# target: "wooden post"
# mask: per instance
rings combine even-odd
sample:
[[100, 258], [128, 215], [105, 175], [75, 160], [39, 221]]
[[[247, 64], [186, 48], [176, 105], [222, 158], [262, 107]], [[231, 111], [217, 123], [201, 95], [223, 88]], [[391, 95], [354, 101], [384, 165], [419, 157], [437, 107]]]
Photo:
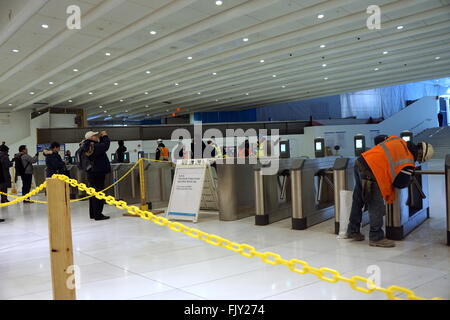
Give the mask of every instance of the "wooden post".
[[58, 179], [47, 179], [48, 218], [49, 224], [49, 235], [52, 279], [53, 295], [54, 300], [76, 300], [76, 295], [75, 286], [71, 280], [74, 276], [70, 271], [68, 274], [68, 268], [74, 266], [73, 259], [72, 234], [71, 224], [70, 201], [69, 185]]
[[141, 159], [137, 161], [139, 161], [139, 172], [140, 188], [141, 208], [141, 210], [148, 210], [147, 197], [146, 187], [145, 174], [145, 162]]

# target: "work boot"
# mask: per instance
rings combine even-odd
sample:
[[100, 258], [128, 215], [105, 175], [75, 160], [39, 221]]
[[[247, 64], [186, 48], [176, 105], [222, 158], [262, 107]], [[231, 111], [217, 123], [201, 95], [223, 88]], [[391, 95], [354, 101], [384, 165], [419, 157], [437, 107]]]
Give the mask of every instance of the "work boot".
[[5, 222], [5, 219], [0, 219], [0, 223]]
[[383, 247], [385, 248], [394, 247], [396, 246], [395, 241], [385, 238], [377, 241], [369, 241], [369, 245], [371, 246], [378, 247]]
[[10, 202], [8, 198], [3, 196], [1, 198], [1, 203], [6, 203]]
[[363, 241], [365, 240], [365, 236], [359, 232], [354, 232], [356, 233], [347, 234], [348, 239], [351, 239], [355, 241]]

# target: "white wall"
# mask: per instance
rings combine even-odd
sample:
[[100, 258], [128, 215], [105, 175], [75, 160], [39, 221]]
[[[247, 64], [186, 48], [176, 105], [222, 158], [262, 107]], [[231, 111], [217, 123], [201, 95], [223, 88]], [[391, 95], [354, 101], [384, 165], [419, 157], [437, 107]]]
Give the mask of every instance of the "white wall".
[[76, 115], [74, 114], [50, 114], [50, 128], [74, 128], [78, 126], [75, 122]]
[[[349, 156], [354, 156], [353, 139], [356, 134], [364, 134], [366, 137], [366, 143], [367, 147], [373, 147], [373, 137], [378, 134], [398, 135], [405, 130], [411, 130], [415, 135], [426, 129], [438, 126], [437, 115], [437, 100], [433, 97], [425, 97], [387, 119], [379, 124], [371, 125], [361, 125], [325, 126], [309, 127], [305, 128], [304, 141], [300, 152], [310, 157], [314, 157], [314, 147], [313, 142], [315, 138], [320, 137], [331, 138], [334, 136], [336, 141], [339, 134], [342, 136], [341, 143], [337, 143], [341, 146], [340, 155]], [[326, 145], [333, 149], [334, 145]]]
[[0, 140], [5, 141], [7, 145], [11, 145], [23, 139], [24, 139], [30, 135], [30, 111], [17, 111], [19, 112], [5, 113], [0, 113]]

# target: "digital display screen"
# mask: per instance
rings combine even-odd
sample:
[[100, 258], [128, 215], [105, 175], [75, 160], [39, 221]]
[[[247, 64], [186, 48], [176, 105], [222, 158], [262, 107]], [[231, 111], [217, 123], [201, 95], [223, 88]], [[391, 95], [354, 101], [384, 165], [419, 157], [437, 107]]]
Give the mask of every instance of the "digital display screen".
[[281, 149], [281, 152], [286, 152], [286, 144], [282, 144], [280, 145]]
[[363, 141], [361, 139], [357, 139], [355, 143], [356, 150], [357, 149], [362, 149], [363, 147]]
[[317, 151], [322, 151], [322, 143], [320, 142], [316, 142], [316, 148], [315, 146], [316, 150]]
[[403, 136], [403, 139], [407, 142], [409, 142], [411, 140], [410, 137], [411, 136]]

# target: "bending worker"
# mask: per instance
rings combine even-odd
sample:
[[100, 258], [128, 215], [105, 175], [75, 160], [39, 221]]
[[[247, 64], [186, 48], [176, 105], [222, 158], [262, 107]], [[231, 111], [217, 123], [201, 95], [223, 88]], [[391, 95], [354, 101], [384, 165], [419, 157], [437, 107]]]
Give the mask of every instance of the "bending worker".
[[366, 238], [360, 232], [362, 216], [361, 208], [363, 207], [361, 201], [368, 207], [370, 227], [369, 242], [370, 246], [383, 247], [395, 247], [395, 242], [391, 240], [386, 239], [383, 230], [383, 217], [385, 214], [385, 202], [389, 204], [393, 203], [396, 195], [395, 188], [401, 189], [408, 186], [414, 173], [416, 161], [422, 163], [431, 159], [434, 152], [432, 145], [422, 142], [416, 145], [410, 142], [406, 142], [401, 138], [395, 136], [391, 136], [373, 148], [365, 152], [355, 161], [355, 187], [353, 195], [353, 200], [347, 233], [348, 238], [358, 241], [362, 241]]

